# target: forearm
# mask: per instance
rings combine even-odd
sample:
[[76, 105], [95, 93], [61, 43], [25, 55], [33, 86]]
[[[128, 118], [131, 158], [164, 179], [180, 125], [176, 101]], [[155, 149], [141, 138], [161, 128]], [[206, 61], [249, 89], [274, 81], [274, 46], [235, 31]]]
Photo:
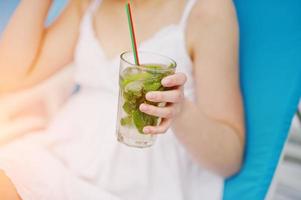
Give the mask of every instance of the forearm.
[[229, 125], [222, 122], [216, 121], [205, 116], [195, 104], [186, 100], [181, 113], [175, 120], [172, 128], [178, 138], [192, 156], [200, 165], [225, 177], [231, 176], [239, 170], [242, 162], [243, 146], [243, 141], [237, 136], [235, 128], [234, 128]]
[[26, 74], [27, 71], [30, 67], [38, 53], [43, 36], [44, 32], [44, 22], [51, 4], [52, 0], [21, 0], [16, 10], [10, 20], [0, 40], [0, 63], [1, 85], [5, 80], [8, 81], [13, 78], [17, 79], [21, 76]]

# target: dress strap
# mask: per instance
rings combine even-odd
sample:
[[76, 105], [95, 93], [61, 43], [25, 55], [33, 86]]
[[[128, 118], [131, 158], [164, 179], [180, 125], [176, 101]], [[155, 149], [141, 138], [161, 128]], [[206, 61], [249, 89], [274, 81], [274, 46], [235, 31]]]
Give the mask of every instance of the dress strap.
[[85, 13], [82, 20], [80, 28], [82, 35], [86, 35], [86, 34], [90, 35], [89, 37], [94, 35], [93, 20], [93, 15], [96, 11], [102, 1], [103, 0], [92, 0]]
[[88, 12], [92, 14], [96, 11], [100, 4], [102, 0], [93, 0], [89, 6], [88, 11]]
[[187, 0], [187, 2], [183, 13], [180, 21], [180, 26], [185, 27], [186, 27], [187, 21], [190, 15], [192, 9], [197, 1], [198, 0]]

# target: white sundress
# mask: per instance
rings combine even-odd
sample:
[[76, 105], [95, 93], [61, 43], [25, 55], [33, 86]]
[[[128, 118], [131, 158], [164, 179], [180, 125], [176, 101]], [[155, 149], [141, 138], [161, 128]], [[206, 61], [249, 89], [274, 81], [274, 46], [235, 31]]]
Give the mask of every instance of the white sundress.
[[[0, 148], [0, 167], [12, 181], [23, 200], [177, 200], [218, 200], [222, 198], [223, 188], [223, 179], [200, 167], [192, 161], [189, 155], [177, 140], [170, 129], [166, 134], [158, 136], [154, 147], [144, 149], [130, 148], [117, 142], [115, 134], [118, 96], [118, 85], [119, 57], [108, 59], [96, 38], [92, 23], [93, 12], [100, 5], [101, 1], [96, 0], [89, 7], [82, 20], [79, 39], [75, 54], [75, 79], [81, 86], [81, 90], [70, 98], [66, 104], [53, 120], [47, 130], [28, 134]], [[140, 44], [139, 50], [156, 52], [170, 57], [177, 61], [177, 70], [185, 73], [188, 77], [188, 81], [185, 87], [185, 97], [194, 100], [194, 86], [192, 74], [192, 63], [185, 46], [185, 25], [191, 10], [197, 0], [188, 0], [181, 21], [177, 24], [170, 25], [159, 30], [154, 36]]]

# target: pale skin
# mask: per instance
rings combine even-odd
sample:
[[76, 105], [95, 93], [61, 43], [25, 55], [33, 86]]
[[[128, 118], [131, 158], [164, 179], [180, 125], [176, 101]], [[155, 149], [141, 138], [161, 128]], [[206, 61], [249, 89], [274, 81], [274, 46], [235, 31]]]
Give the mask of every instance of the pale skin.
[[[162, 84], [167, 87], [171, 87], [172, 91], [158, 92], [151, 92], [146, 95], [148, 100], [158, 102], [169, 102], [168, 107], [160, 108], [144, 104], [139, 107], [145, 113], [165, 118], [158, 127], [144, 127], [144, 133], [157, 134], [165, 133], [168, 128], [172, 128], [176, 136], [198, 164], [224, 177], [228, 177], [238, 172], [242, 163], [245, 137], [242, 100], [239, 86], [238, 63], [238, 28], [235, 10], [231, 0], [199, 0], [189, 18], [186, 33], [186, 39], [187, 49], [193, 62], [194, 77], [196, 84], [196, 102], [191, 102], [183, 96], [183, 87], [187, 78], [183, 73], [177, 73], [162, 80]], [[29, 87], [51, 76], [73, 60], [73, 55], [79, 32], [79, 25], [83, 14], [89, 2], [75, 0], [71, 1], [61, 16], [49, 28], [45, 28], [43, 24], [52, 1], [53, 0], [22, 0], [0, 40], [0, 95]], [[119, 33], [128, 33], [124, 9], [124, 0], [105, 0], [94, 15], [94, 28], [101, 44], [105, 50], [107, 57], [111, 58], [123, 51], [130, 50], [129, 35]], [[134, 0], [133, 4], [137, 38], [141, 41], [149, 38], [162, 27], [179, 21], [185, 4], [185, 0]], [[0, 171], [0, 199], [20, 199], [13, 185], [4, 173]], [[146, 23], [151, 19], [152, 23]], [[153, 12], [157, 13], [155, 18]]]

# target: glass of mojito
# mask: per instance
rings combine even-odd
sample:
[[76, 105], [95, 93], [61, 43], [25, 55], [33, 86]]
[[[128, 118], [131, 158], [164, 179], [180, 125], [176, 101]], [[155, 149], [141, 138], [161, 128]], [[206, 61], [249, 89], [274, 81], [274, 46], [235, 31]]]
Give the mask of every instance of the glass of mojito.
[[146, 114], [140, 111], [139, 106], [143, 103], [158, 106], [165, 106], [165, 102], [156, 103], [146, 100], [145, 95], [151, 91], [162, 91], [169, 90], [161, 85], [161, 80], [167, 76], [175, 73], [176, 62], [169, 58], [158, 54], [146, 52], [139, 52], [140, 65], [138, 66], [134, 64], [134, 56], [132, 52], [125, 52], [120, 55], [119, 88], [119, 99], [118, 103], [117, 126], [116, 132], [118, 141], [132, 147], [144, 148], [152, 146], [155, 140], [155, 136], [150, 134], [143, 133], [143, 128], [146, 126], [156, 126], [160, 124], [161, 120], [160, 118]]

